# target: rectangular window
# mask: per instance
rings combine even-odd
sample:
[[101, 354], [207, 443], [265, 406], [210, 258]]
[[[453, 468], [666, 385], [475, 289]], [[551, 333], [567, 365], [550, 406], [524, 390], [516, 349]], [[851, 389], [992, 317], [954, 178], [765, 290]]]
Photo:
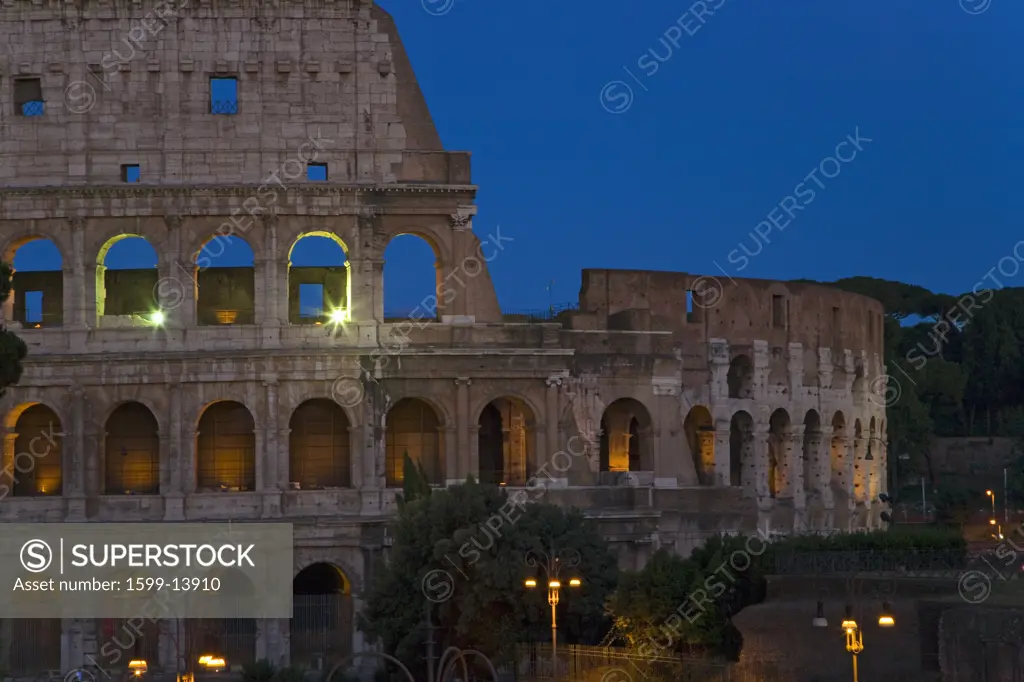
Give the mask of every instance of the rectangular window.
[[299, 318], [312, 319], [323, 317], [324, 303], [324, 288], [322, 284], [299, 284]]
[[328, 177], [328, 168], [326, 163], [309, 163], [307, 166], [307, 180], [323, 182], [327, 181]]
[[211, 113], [215, 115], [234, 115], [238, 113], [238, 98], [237, 77], [212, 77], [210, 81], [210, 91]]
[[28, 291], [24, 293], [25, 299], [25, 322], [32, 324], [42, 323], [43, 319], [43, 291]]
[[139, 164], [125, 164], [121, 166], [121, 178], [122, 182], [131, 183], [136, 183], [140, 181], [141, 173]]
[[35, 117], [44, 115], [44, 105], [41, 87], [41, 82], [39, 78], [14, 79], [14, 98], [16, 115], [28, 117]]
[[772, 295], [772, 325], [774, 328], [783, 329], [786, 327], [786, 308], [784, 296], [780, 295]]
[[832, 330], [834, 335], [838, 335], [841, 331], [841, 311], [839, 307], [832, 307]]

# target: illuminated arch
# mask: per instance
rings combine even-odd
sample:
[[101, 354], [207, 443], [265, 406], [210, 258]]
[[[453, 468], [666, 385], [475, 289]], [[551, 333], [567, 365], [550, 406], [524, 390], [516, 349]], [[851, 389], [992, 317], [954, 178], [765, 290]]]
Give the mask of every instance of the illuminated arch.
[[[97, 253], [96, 264], [96, 317], [107, 315], [121, 316], [128, 315], [146, 315], [158, 309], [159, 305], [155, 294], [159, 280], [158, 267], [159, 257], [156, 250], [146, 237], [136, 234], [122, 233], [111, 237], [102, 245]], [[141, 253], [131, 254], [141, 259], [143, 251], [152, 264], [142, 268], [133, 268], [118, 267], [107, 262], [109, 257], [117, 251], [132, 247]], [[107, 295], [109, 290], [115, 290], [117, 295], [112, 297]]]
[[[352, 306], [351, 267], [348, 259], [349, 249], [345, 242], [335, 233], [321, 230], [300, 233], [292, 243], [288, 252], [288, 319], [290, 324], [319, 324], [350, 321]], [[296, 247], [304, 240], [317, 241], [324, 246], [337, 247], [341, 250], [340, 262], [297, 265], [293, 263]], [[320, 315], [303, 315], [302, 287], [319, 287]], [[332, 248], [323, 248], [319, 256], [330, 252]], [[333, 256], [325, 260], [339, 261]]]
[[252, 414], [246, 406], [239, 402], [225, 400], [211, 403], [203, 410], [197, 425], [196, 446], [196, 486], [201, 491], [251, 491], [255, 489], [256, 453], [255, 425]]

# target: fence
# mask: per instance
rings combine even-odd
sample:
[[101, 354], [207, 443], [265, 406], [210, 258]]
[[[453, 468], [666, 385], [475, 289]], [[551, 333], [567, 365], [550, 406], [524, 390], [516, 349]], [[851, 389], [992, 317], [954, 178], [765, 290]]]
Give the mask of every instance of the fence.
[[305, 668], [329, 670], [332, 665], [339, 662], [351, 653], [353, 618], [351, 598], [342, 594], [328, 595], [301, 595], [294, 598], [290, 637], [291, 643], [290, 656], [291, 664]]
[[525, 644], [517, 646], [515, 660], [502, 667], [499, 672], [524, 681], [537, 681], [557, 679], [561, 682], [611, 682], [771, 682], [790, 682], [763, 669], [755, 678], [738, 665], [699, 659], [690, 659], [679, 657], [642, 655], [637, 652], [624, 649], [574, 645], [559, 646], [557, 650], [557, 671], [553, 662], [551, 645]]
[[61, 666], [61, 628], [62, 624], [60, 619], [0, 619], [0, 677], [7, 675], [15, 677], [42, 677], [47, 675], [48, 671], [59, 671]]
[[771, 574], [786, 575], [870, 574], [894, 574], [907, 577], [956, 577], [973, 567], [977, 561], [968, 558], [965, 552], [956, 550], [940, 551], [804, 551], [769, 553], [764, 558], [764, 571]]

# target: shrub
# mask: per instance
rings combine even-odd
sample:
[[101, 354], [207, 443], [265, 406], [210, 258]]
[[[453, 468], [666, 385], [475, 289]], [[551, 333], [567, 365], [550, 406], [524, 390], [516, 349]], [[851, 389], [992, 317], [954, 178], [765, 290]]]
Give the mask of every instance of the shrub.
[[242, 682], [274, 682], [275, 675], [277, 671], [271, 662], [267, 659], [260, 659], [254, 663], [243, 665], [242, 672]]
[[[288, 666], [277, 671], [273, 678], [273, 682], [306, 682], [306, 674], [304, 669], [294, 666]], [[339, 679], [337, 675], [335, 679]]]

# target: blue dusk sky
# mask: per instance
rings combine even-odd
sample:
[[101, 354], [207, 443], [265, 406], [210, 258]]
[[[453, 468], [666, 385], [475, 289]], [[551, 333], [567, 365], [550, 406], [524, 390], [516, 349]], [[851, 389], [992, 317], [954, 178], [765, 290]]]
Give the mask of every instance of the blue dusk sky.
[[[1002, 286], [1022, 286], [1024, 275], [1014, 265], [1014, 246], [1022, 236], [1016, 204], [1024, 139], [1024, 2], [1013, 0], [710, 0], [703, 2], [509, 2], [501, 0], [380, 0], [395, 19], [446, 149], [472, 151], [474, 183], [480, 186], [475, 231], [482, 240], [500, 228], [506, 247], [489, 266], [503, 309], [546, 308], [550, 297], [556, 303], [577, 300], [581, 268], [650, 269], [761, 278], [830, 280], [859, 275], [904, 281], [949, 294], [969, 290], [1003, 260]], [[433, 290], [433, 254], [413, 236], [395, 240], [386, 255], [386, 306], [412, 308]], [[315, 242], [292, 256], [296, 265], [333, 264]], [[126, 244], [107, 263], [114, 267], [152, 265]], [[50, 260], [33, 244], [14, 263], [23, 270]]]

